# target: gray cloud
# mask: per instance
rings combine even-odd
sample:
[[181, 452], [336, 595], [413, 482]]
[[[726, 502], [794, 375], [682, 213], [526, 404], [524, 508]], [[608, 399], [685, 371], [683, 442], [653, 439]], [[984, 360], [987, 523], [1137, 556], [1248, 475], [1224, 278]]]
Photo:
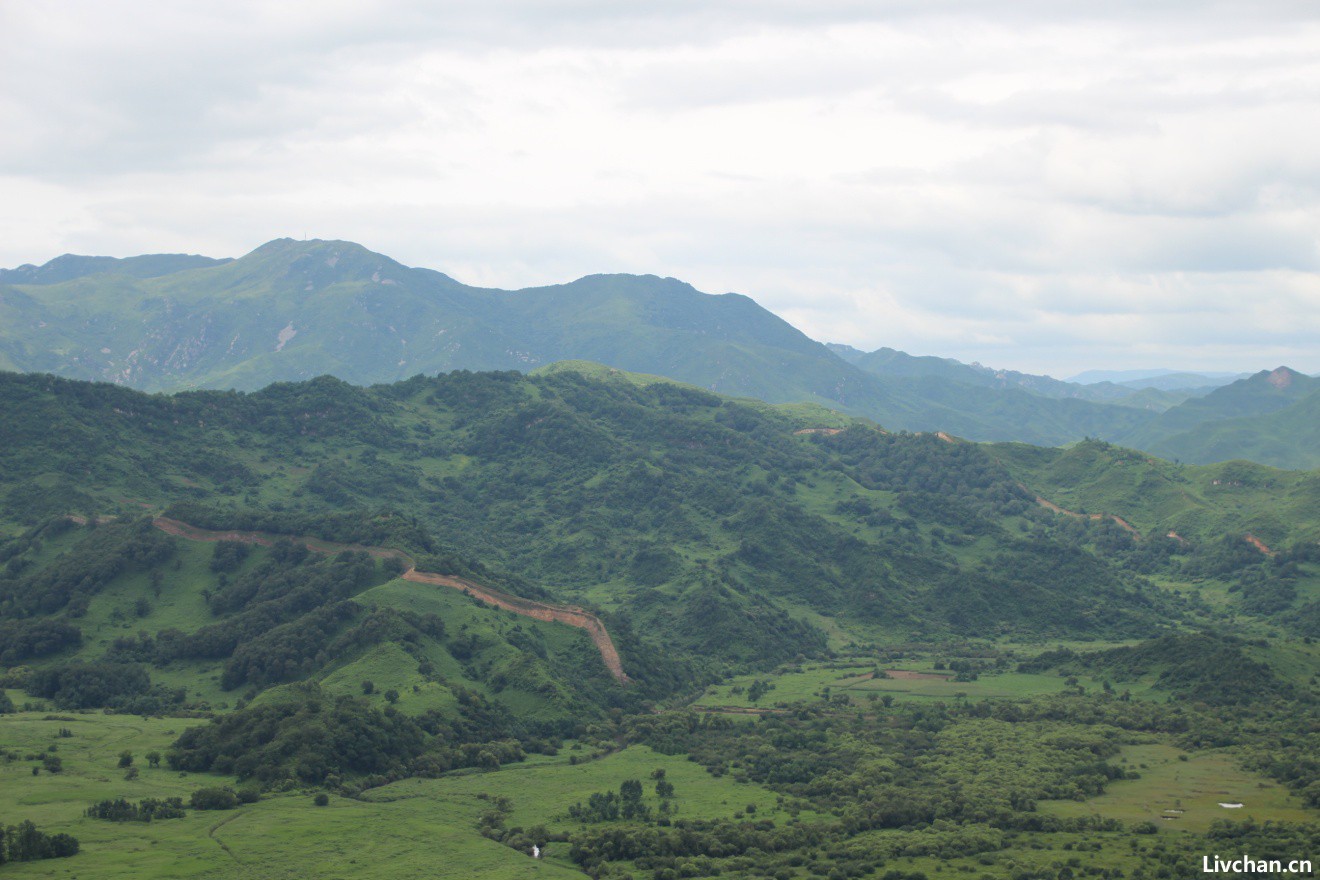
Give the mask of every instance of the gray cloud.
[[277, 235], [343, 237], [473, 283], [508, 286], [554, 282], [595, 271], [640, 271], [679, 276], [706, 290], [747, 292], [818, 337], [1067, 373], [1094, 366], [1161, 365], [1249, 370], [1281, 360], [1317, 372], [1320, 254], [1320, 16], [1309, 3], [1073, 2], [644, 2], [333, 3], [136, 4], [18, 0], [0, 6], [0, 119], [0, 265], [40, 261], [66, 250], [118, 254], [181, 250], [233, 256]]

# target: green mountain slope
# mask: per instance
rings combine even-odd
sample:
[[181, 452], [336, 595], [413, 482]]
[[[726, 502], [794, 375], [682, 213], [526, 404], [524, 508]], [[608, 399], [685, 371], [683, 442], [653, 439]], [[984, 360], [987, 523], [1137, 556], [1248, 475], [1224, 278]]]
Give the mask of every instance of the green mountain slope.
[[1203, 426], [1199, 429], [1167, 437], [1151, 448], [1167, 457], [1196, 462], [1210, 462], [1241, 458], [1283, 468], [1313, 469], [1320, 468], [1320, 442], [1317, 438], [1316, 428], [1320, 423], [1320, 390], [1284, 408], [1262, 416], [1223, 419]]
[[1159, 536], [1172, 531], [1185, 540], [1210, 540], [1222, 535], [1255, 534], [1271, 547], [1294, 542], [1320, 542], [1320, 473], [1286, 471], [1241, 460], [1203, 466], [1177, 464], [1100, 441], [1088, 441], [1063, 449], [1044, 449], [1015, 443], [991, 446], [991, 454], [1004, 463], [1015, 476], [1048, 500], [1075, 512], [1119, 515], [1143, 534]]
[[1057, 402], [1010, 387], [968, 392], [969, 386], [932, 381], [930, 376], [878, 376], [854, 366], [742, 295], [706, 295], [679, 281], [651, 276], [597, 275], [566, 284], [511, 292], [467, 287], [438, 272], [409, 268], [350, 242], [279, 240], [238, 259], [157, 275], [174, 258], [140, 257], [141, 271], [109, 271], [138, 262], [64, 258], [38, 270], [15, 270], [0, 281], [0, 367], [126, 384], [149, 391], [197, 387], [255, 389], [275, 381], [296, 381], [327, 373], [360, 385], [455, 369], [530, 369], [565, 359], [585, 359], [632, 371], [664, 375], [720, 392], [778, 402], [813, 401], [874, 419], [894, 429], [951, 432], [977, 439], [1008, 439], [1054, 444], [1082, 438], [1099, 423], [1132, 429], [1148, 414], [1079, 401]]
[[923, 435], [888, 435], [862, 423], [824, 433], [809, 411], [748, 405], [662, 381], [641, 387], [624, 377], [603, 380], [559, 372], [528, 378], [512, 373], [460, 373], [363, 390], [328, 378], [246, 394], [199, 391], [167, 397], [40, 376], [4, 375], [1, 413], [14, 442], [4, 450], [0, 497], [8, 517], [33, 523], [64, 513], [133, 515], [147, 506], [198, 526], [306, 534], [363, 545], [401, 542], [426, 570], [462, 574], [507, 590], [590, 604], [623, 628], [624, 669], [646, 654], [628, 631], [644, 632], [700, 665], [757, 664], [822, 650], [825, 638], [812, 622], [821, 614], [867, 632], [916, 633], [1145, 634], [1178, 615], [1165, 596], [1088, 552], [1050, 537], [1054, 522], [980, 446]]
[[[52, 861], [5, 864], [19, 876], [384, 876], [606, 876], [919, 876], [954, 873], [1060, 878], [1077, 852], [1106, 865], [1091, 872], [1151, 877], [1228, 844], [1266, 853], [1306, 852], [1320, 795], [1316, 755], [1320, 620], [1319, 478], [1253, 465], [1178, 466], [1093, 440], [1065, 450], [971, 443], [936, 434], [896, 434], [812, 404], [735, 400], [669, 379], [593, 364], [556, 364], [533, 372], [454, 372], [364, 388], [326, 377], [246, 392], [152, 393], [37, 374], [0, 373], [0, 804], [23, 841], [61, 832], [78, 838]], [[629, 682], [620, 682], [584, 629], [517, 611], [567, 606], [589, 609], [608, 627]], [[1142, 531], [1090, 511], [1125, 503]], [[1223, 800], [1244, 801], [1242, 825], [1219, 822]], [[1164, 515], [1183, 515], [1187, 534], [1168, 538]]]
[[1166, 458], [1202, 463], [1242, 458], [1280, 467], [1303, 469], [1320, 466], [1320, 443], [1316, 442], [1316, 426], [1320, 424], [1320, 381], [1282, 366], [1226, 385], [1201, 398], [1185, 401], [1142, 426], [1105, 435]]

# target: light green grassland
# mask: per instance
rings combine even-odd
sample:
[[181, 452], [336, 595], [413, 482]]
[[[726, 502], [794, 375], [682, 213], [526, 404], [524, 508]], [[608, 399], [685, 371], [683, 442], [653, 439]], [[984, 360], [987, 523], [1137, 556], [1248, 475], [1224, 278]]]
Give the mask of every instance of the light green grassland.
[[[1185, 753], [1170, 744], [1145, 744], [1124, 746], [1118, 761], [1141, 774], [1141, 779], [1110, 782], [1105, 794], [1080, 802], [1068, 801], [1042, 802], [1038, 808], [1044, 813], [1066, 817], [1097, 815], [1129, 822], [1156, 821], [1164, 830], [1204, 832], [1217, 819], [1304, 822], [1314, 821], [1314, 812], [1305, 810], [1287, 790], [1275, 783], [1241, 768], [1230, 754], [1220, 751]], [[1241, 809], [1224, 809], [1220, 803], [1243, 803]]]
[[[695, 704], [700, 707], [770, 708], [818, 701], [828, 686], [831, 696], [847, 695], [853, 705], [868, 706], [872, 695], [889, 695], [897, 699], [975, 700], [989, 698], [1022, 698], [1063, 692], [1070, 689], [1066, 677], [1053, 673], [982, 672], [976, 681], [956, 681], [953, 673], [936, 671], [930, 659], [881, 664], [878, 668], [895, 676], [890, 678], [872, 677], [875, 661], [808, 663], [776, 675], [745, 675], [708, 687]], [[1114, 683], [1116, 692], [1129, 691], [1133, 697], [1163, 697], [1159, 692], [1152, 692], [1147, 681]], [[768, 682], [774, 687], [754, 704], [749, 700], [747, 691], [756, 679]], [[1076, 683], [1089, 693], [1103, 690], [1102, 680], [1081, 676]], [[903, 672], [917, 673], [919, 678], [901, 677]]]
[[[162, 567], [163, 581], [159, 593], [153, 588], [148, 572], [134, 571], [117, 577], [92, 599], [85, 617], [78, 622], [85, 638], [77, 657], [86, 660], [102, 656], [115, 639], [134, 636], [139, 631], [156, 632], [167, 627], [189, 632], [214, 621], [204, 596], [204, 590], [215, 590], [219, 584], [218, 576], [209, 569], [214, 549], [212, 544], [175, 539], [175, 560]], [[152, 683], [186, 688], [189, 700], [203, 700], [221, 709], [236, 699], [236, 695], [222, 691], [219, 684], [223, 663], [177, 661], [162, 668], [152, 668]], [[257, 546], [238, 570], [229, 574], [231, 581], [263, 560], [270, 551]], [[145, 616], [138, 617], [134, 604], [144, 599], [151, 609]]]
[[[365, 795], [371, 802], [410, 805], [423, 812], [436, 809], [469, 810], [474, 817], [492, 808], [492, 799], [502, 797], [512, 801], [512, 810], [505, 823], [509, 828], [543, 825], [552, 832], [570, 830], [581, 825], [568, 817], [568, 809], [577, 802], [585, 802], [594, 792], [617, 791], [622, 780], [635, 779], [643, 781], [646, 804], [658, 812], [659, 802], [649, 775], [660, 768], [674, 787], [677, 817], [691, 819], [730, 818], [744, 814], [748, 805], [756, 805], [755, 817], [787, 822], [788, 814], [777, 805], [777, 794], [756, 784], [735, 782], [731, 777], [713, 777], [698, 765], [681, 757], [662, 755], [644, 746], [634, 746], [593, 761], [570, 764], [570, 755], [586, 756], [587, 751], [569, 746], [552, 760], [526, 765], [509, 765], [494, 773], [459, 774], [431, 780], [411, 779], [370, 791]], [[566, 844], [551, 844], [546, 851], [547, 861], [569, 867]], [[813, 818], [802, 813], [803, 822]]]
[[[787, 821], [774, 793], [755, 785], [711, 776], [695, 763], [637, 746], [591, 761], [589, 748], [567, 746], [559, 755], [507, 766], [496, 772], [461, 774], [434, 780], [406, 780], [368, 792], [363, 801], [332, 796], [329, 807], [316, 808], [308, 791], [266, 795], [260, 802], [223, 812], [189, 811], [187, 818], [146, 823], [114, 823], [84, 818], [84, 808], [103, 798], [184, 797], [199, 787], [236, 784], [233, 778], [147, 767], [146, 752], [161, 751], [194, 720], [97, 714], [67, 715], [51, 720], [33, 712], [0, 716], [0, 748], [17, 755], [17, 760], [0, 761], [0, 821], [10, 825], [29, 818], [47, 832], [69, 832], [80, 840], [82, 852], [66, 860], [6, 865], [5, 876], [75, 878], [363, 878], [553, 878], [582, 876], [568, 861], [566, 845], [552, 843], [546, 859], [539, 862], [479, 835], [476, 822], [498, 796], [512, 800], [509, 827], [543, 824], [555, 832], [576, 827], [566, 810], [597, 791], [615, 790], [627, 778], [643, 779], [649, 806], [658, 807], [649, 774], [662, 767], [675, 788], [678, 816], [692, 818], [734, 817], [754, 803], [758, 816]], [[32, 776], [30, 755], [38, 755], [54, 744], [65, 768], [60, 773]], [[121, 750], [133, 752], [139, 777], [128, 781], [116, 763]], [[61, 726], [73, 730], [73, 737], [58, 737]]]

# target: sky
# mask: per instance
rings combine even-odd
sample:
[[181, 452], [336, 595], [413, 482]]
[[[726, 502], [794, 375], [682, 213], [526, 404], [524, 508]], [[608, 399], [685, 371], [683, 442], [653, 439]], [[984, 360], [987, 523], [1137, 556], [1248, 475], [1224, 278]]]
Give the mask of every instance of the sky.
[[1246, 372], [1283, 365], [1320, 373], [1320, 8], [1309, 2], [1075, 2], [1071, 0], [731, 0], [494, 0], [470, 2], [6, 0], [0, 7], [0, 266], [39, 263], [65, 252], [119, 256], [169, 251], [237, 257], [276, 237], [349, 239], [410, 265], [438, 269], [466, 283], [509, 288], [555, 283], [602, 271], [678, 277], [709, 293], [744, 292], [815, 338], [870, 350], [882, 346], [1064, 377], [1088, 369], [1171, 368]]

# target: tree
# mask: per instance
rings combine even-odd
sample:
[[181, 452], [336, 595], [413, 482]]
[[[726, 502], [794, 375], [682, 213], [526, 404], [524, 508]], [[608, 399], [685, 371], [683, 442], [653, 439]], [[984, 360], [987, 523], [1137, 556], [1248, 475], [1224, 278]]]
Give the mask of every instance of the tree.
[[641, 781], [634, 779], [625, 781], [620, 785], [619, 802], [620, 814], [623, 819], [645, 819], [649, 814], [649, 809], [642, 803], [643, 790]]
[[157, 751], [154, 750], [147, 753], [145, 756], [151, 768], [156, 768], [159, 766], [161, 759], [161, 754]]
[[371, 695], [375, 690], [374, 682], [370, 680], [364, 680], [362, 683], [362, 691], [364, 695]]
[[235, 808], [239, 803], [237, 795], [231, 790], [226, 788], [203, 788], [193, 791], [190, 797], [190, 803], [193, 809], [200, 810], [226, 810]]
[[130, 750], [124, 750], [119, 754], [118, 763], [118, 767], [123, 768], [129, 768], [133, 763], [134, 757]]

